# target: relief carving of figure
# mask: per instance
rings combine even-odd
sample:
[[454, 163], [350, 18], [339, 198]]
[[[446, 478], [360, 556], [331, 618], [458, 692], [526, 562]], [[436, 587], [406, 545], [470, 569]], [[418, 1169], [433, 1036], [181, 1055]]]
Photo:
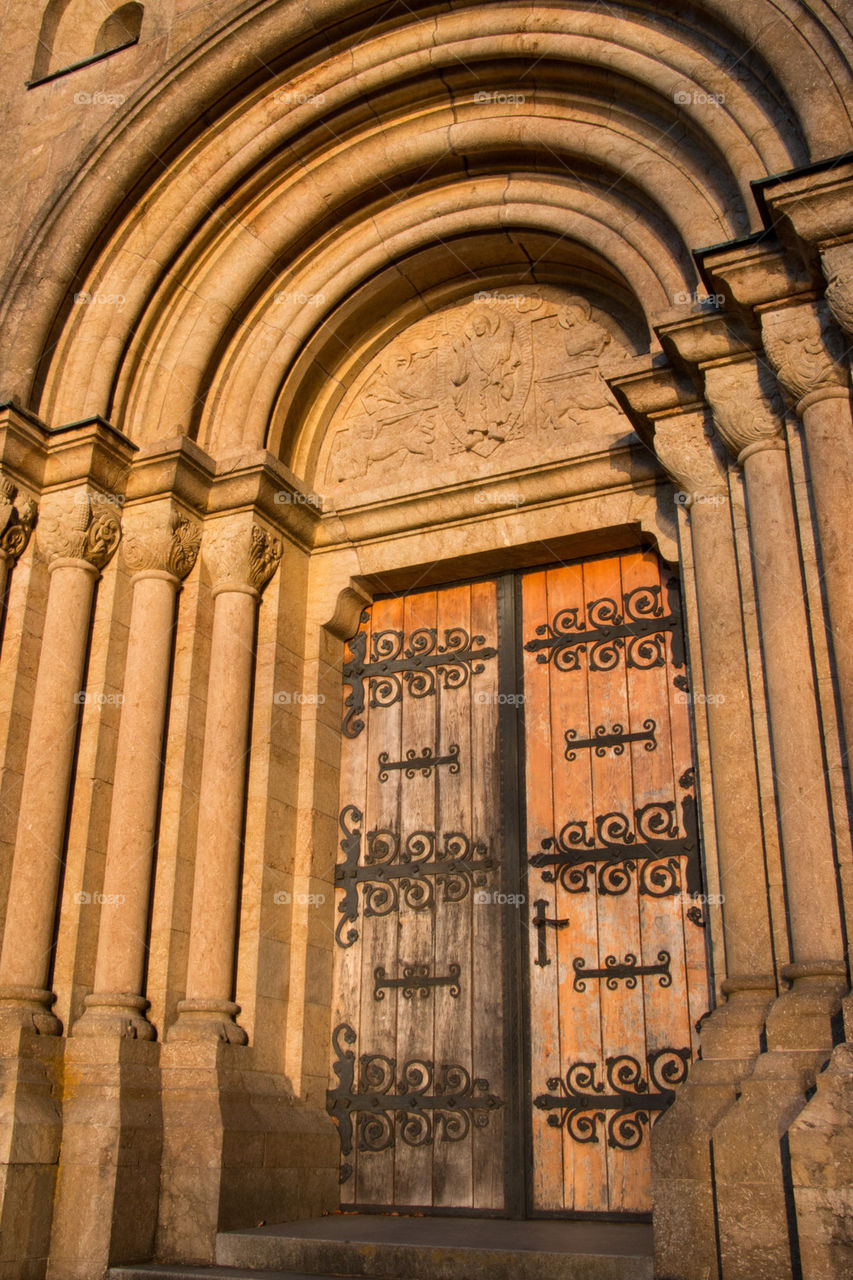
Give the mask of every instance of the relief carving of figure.
[[435, 415], [438, 400], [431, 393], [430, 375], [434, 365], [434, 348], [414, 351], [399, 348], [388, 354], [360, 394], [362, 414], [355, 420], [335, 458], [336, 479], [343, 480], [363, 478], [372, 465], [385, 461], [402, 451], [428, 461], [433, 457], [432, 448], [435, 438]]
[[454, 433], [463, 443], [466, 450], [488, 455], [511, 435], [519, 420], [530, 386], [530, 360], [525, 361], [521, 342], [512, 321], [485, 307], [474, 311], [465, 325], [462, 334], [453, 341], [449, 371], [453, 407], [458, 419]]
[[566, 360], [559, 373], [542, 379], [544, 416], [553, 428], [559, 430], [566, 426], [585, 427], [587, 415], [609, 407], [618, 410], [618, 405], [599, 371], [598, 362], [613, 342], [611, 333], [593, 318], [591, 304], [584, 298], [576, 296], [570, 299], [558, 321]]

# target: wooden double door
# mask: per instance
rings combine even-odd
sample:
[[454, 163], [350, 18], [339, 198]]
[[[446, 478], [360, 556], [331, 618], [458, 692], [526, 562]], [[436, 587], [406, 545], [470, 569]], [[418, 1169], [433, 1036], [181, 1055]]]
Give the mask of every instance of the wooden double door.
[[366, 611], [345, 655], [339, 859], [336, 868], [336, 959], [329, 1110], [340, 1132], [342, 1204], [363, 1209], [457, 1210], [518, 1216], [646, 1214], [651, 1209], [649, 1130], [685, 1076], [696, 1045], [696, 1023], [708, 1006], [703, 900], [688, 708], [689, 696], [677, 587], [654, 552], [636, 551], [381, 600]]

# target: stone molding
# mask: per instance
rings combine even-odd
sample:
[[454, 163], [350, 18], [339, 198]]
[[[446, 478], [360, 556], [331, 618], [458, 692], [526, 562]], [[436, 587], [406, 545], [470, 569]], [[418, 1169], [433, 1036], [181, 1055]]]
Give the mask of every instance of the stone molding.
[[37, 505], [31, 499], [15, 502], [19, 495], [17, 487], [8, 477], [0, 475], [0, 556], [14, 563], [23, 552], [28, 544], [37, 516]]
[[756, 360], [749, 359], [728, 364], [712, 366], [705, 370], [706, 395], [713, 412], [716, 427], [722, 439], [737, 460], [742, 463], [745, 454], [754, 452], [761, 448], [785, 448], [783, 424], [785, 410], [780, 393], [768, 370]]
[[122, 547], [122, 560], [134, 574], [156, 571], [167, 573], [180, 580], [185, 579], [196, 563], [201, 544], [202, 528], [200, 523], [190, 519], [171, 502], [150, 504], [142, 508], [129, 511], [125, 514]]
[[204, 529], [203, 559], [212, 579], [214, 592], [251, 589], [260, 595], [276, 571], [282, 554], [282, 542], [255, 522], [242, 519], [223, 519]]
[[845, 362], [845, 342], [833, 323], [829, 307], [821, 302], [808, 302], [761, 314], [761, 324], [764, 347], [781, 386], [796, 405], [808, 397], [822, 398], [820, 394], [847, 394], [848, 374]]
[[118, 547], [121, 537], [121, 525], [117, 505], [114, 500], [106, 495], [85, 489], [65, 491], [44, 500], [37, 533], [37, 541], [40, 553], [50, 561], [67, 558], [85, 561], [100, 571], [107, 565]]

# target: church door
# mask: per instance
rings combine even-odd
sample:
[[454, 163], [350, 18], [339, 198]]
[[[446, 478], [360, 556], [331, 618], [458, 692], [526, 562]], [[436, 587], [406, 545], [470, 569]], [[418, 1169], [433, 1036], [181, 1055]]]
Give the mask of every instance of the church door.
[[677, 587], [652, 551], [638, 551], [378, 600], [366, 613], [345, 654], [339, 855], [335, 873], [335, 977], [329, 1110], [340, 1132], [342, 1204], [363, 1209], [488, 1212], [514, 1216], [648, 1213], [650, 1206], [649, 1130], [685, 1075], [696, 1046], [695, 1024], [708, 1004], [701, 875], [685, 661]]

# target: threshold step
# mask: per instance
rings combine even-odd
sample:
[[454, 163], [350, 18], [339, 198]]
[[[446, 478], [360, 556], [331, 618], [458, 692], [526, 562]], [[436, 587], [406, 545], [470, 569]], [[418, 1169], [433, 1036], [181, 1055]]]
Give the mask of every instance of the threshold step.
[[342, 1276], [373, 1280], [653, 1280], [652, 1227], [644, 1224], [554, 1220], [518, 1221], [482, 1218], [343, 1214], [329, 1217], [218, 1234], [215, 1259], [218, 1265], [313, 1277]]
[[109, 1280], [348, 1280], [348, 1277], [298, 1274], [291, 1271], [276, 1271], [214, 1266], [214, 1267], [179, 1266], [149, 1264], [115, 1266], [108, 1273]]

